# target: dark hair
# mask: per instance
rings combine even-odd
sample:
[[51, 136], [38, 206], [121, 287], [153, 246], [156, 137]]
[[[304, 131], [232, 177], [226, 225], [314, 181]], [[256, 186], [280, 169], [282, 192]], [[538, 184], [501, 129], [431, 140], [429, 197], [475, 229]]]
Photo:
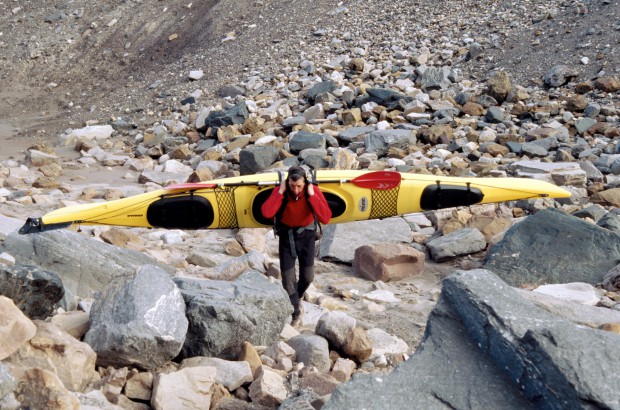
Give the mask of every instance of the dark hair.
[[297, 181], [302, 178], [304, 179], [304, 183], [308, 183], [306, 176], [306, 172], [304, 168], [295, 166], [296, 167], [290, 167], [288, 171], [288, 175], [287, 179], [290, 179], [294, 181]]

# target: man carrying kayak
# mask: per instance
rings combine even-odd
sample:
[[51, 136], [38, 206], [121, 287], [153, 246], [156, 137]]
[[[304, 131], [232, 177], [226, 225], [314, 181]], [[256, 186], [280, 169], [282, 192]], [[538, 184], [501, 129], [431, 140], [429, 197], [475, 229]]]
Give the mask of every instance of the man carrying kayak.
[[[294, 309], [291, 325], [295, 326], [299, 324], [302, 314], [300, 300], [313, 280], [314, 276], [314, 262], [316, 233], [318, 222], [325, 224], [329, 222], [331, 215], [331, 211], [323, 194], [317, 186], [309, 182], [304, 168], [298, 167], [290, 167], [286, 179], [282, 179], [279, 189], [274, 189], [268, 199], [263, 203], [261, 210], [265, 218], [275, 218], [274, 226], [279, 239], [279, 255], [282, 284], [288, 294]], [[299, 258], [299, 281], [297, 281], [295, 271], [295, 262]]]

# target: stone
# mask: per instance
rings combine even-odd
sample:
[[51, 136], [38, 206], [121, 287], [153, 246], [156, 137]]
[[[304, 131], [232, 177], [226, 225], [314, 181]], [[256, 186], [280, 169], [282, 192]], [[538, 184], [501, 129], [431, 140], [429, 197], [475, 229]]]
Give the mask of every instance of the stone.
[[77, 339], [81, 340], [88, 330], [91, 324], [89, 315], [87, 312], [77, 311], [58, 313], [51, 318], [51, 322], [58, 327]]
[[183, 409], [206, 409], [210, 407], [212, 394], [215, 385], [216, 369], [212, 367], [204, 366], [197, 367], [188, 367], [181, 370], [169, 373], [159, 373], [155, 380], [150, 403], [155, 410], [161, 410], [174, 408], [183, 403]]
[[0, 266], [0, 294], [12, 299], [18, 308], [27, 316], [32, 319], [44, 319], [52, 315], [56, 305], [64, 297], [64, 291], [63, 284], [60, 278], [56, 273], [50, 272], [28, 265], [17, 264], [13, 266], [4, 264]]
[[27, 408], [38, 408], [43, 403], [45, 403], [45, 408], [52, 410], [77, 410], [81, 409], [79, 400], [65, 387], [60, 379], [53, 373], [44, 369], [38, 368], [30, 368], [25, 370], [22, 380], [15, 393], [20, 400], [21, 405]]
[[266, 366], [262, 366], [257, 370], [257, 374], [255, 379], [249, 387], [249, 393], [252, 403], [262, 406], [275, 407], [282, 403], [287, 396], [287, 391], [284, 385], [284, 379], [280, 374]]
[[131, 369], [127, 377], [127, 380], [124, 386], [124, 393], [127, 398], [148, 401], [150, 401], [154, 378], [153, 373], [149, 372], [141, 372], [136, 369]]
[[438, 262], [442, 262], [458, 256], [470, 254], [485, 250], [487, 243], [485, 237], [478, 229], [472, 228], [463, 228], [441, 237], [431, 240], [427, 243], [427, 247], [434, 261]]
[[250, 342], [244, 341], [240, 352], [238, 360], [243, 361], [248, 363], [251, 369], [253, 375], [255, 375], [257, 370], [262, 364], [260, 358], [256, 349]]
[[224, 386], [230, 391], [234, 391], [242, 385], [254, 381], [253, 373], [248, 362], [244, 361], [229, 361], [221, 359], [208, 357], [192, 357], [182, 361], [179, 370], [189, 367], [193, 367], [208, 366], [216, 369], [215, 382]]
[[35, 320], [36, 334], [26, 344], [22, 344], [18, 351], [9, 357], [5, 362], [19, 368], [36, 368], [43, 369], [56, 375], [64, 387], [72, 391], [83, 392], [87, 386], [98, 378], [95, 368], [96, 353], [88, 344], [80, 341], [51, 323]]
[[368, 332], [364, 329], [360, 327], [355, 327], [348, 335], [343, 347], [343, 352], [349, 357], [360, 363], [366, 361], [371, 357], [373, 350], [372, 342], [368, 335]]
[[240, 171], [242, 175], [248, 175], [257, 173], [265, 169], [271, 165], [277, 160], [279, 152], [276, 148], [269, 146], [260, 146], [250, 145], [243, 148], [239, 153]]
[[[429, 318], [425, 339], [412, 357], [400, 365], [388, 376], [379, 378], [372, 376], [360, 377], [338, 388], [323, 409], [341, 409], [362, 406], [371, 408], [376, 404], [393, 408], [408, 408], [411, 399], [427, 408], [443, 408], [448, 397], [452, 407], [509, 408], [539, 408], [544, 401], [554, 406], [563, 400], [566, 405], [579, 401], [579, 397], [597, 397], [598, 405], [603, 406], [614, 395], [603, 391], [611, 388], [606, 382], [598, 383], [596, 379], [608, 380], [607, 372], [614, 373], [614, 364], [606, 364], [601, 368], [601, 361], [591, 359], [591, 352], [614, 351], [613, 335], [601, 335], [607, 340], [601, 340], [596, 330], [555, 317], [520, 298], [517, 292], [488, 270], [456, 271], [445, 280], [440, 300]], [[567, 387], [559, 394], [556, 383]], [[517, 379], [514, 366], [521, 366], [518, 371], [521, 378]], [[460, 372], [448, 372], [456, 366]], [[446, 384], [447, 373], [451, 380]], [[567, 375], [565, 368], [572, 369]], [[564, 376], [570, 379], [567, 385]], [[558, 374], [566, 375], [557, 379]]]
[[603, 294], [602, 290], [597, 291], [591, 284], [575, 282], [574, 283], [541, 285], [532, 291], [540, 293], [576, 303], [595, 306], [599, 303]]
[[296, 362], [303, 362], [305, 366], [313, 366], [322, 372], [328, 372], [331, 366], [329, 355], [328, 343], [326, 339], [320, 336], [311, 334], [301, 334], [290, 339], [286, 342], [296, 351]]
[[330, 373], [335, 379], [341, 382], [345, 382], [349, 380], [357, 367], [356, 363], [350, 359], [342, 358], [338, 358], [335, 362]]
[[299, 386], [303, 390], [308, 390], [312, 391], [320, 396], [325, 396], [333, 393], [333, 392], [338, 386], [341, 382], [329, 374], [316, 372], [311, 372], [305, 374], [300, 380]]
[[273, 283], [264, 275], [256, 271], [248, 271], [232, 282], [226, 281], [175, 277], [173, 280], [181, 291], [186, 305], [186, 315], [189, 321], [189, 326], [181, 357], [208, 356], [230, 360], [237, 359], [245, 341], [257, 346], [270, 345], [276, 341], [282, 328], [293, 312], [288, 296], [279, 283]]
[[185, 304], [181, 293], [165, 271], [154, 266], [146, 265], [136, 270], [136, 275], [117, 279], [106, 286], [92, 306], [90, 316], [92, 324], [84, 339], [97, 353], [98, 364], [106, 366], [133, 366], [144, 369], [154, 369], [177, 356], [183, 347], [188, 326], [188, 321], [185, 316]]
[[36, 335], [36, 327], [29, 318], [22, 313], [12, 300], [4, 296], [0, 296], [0, 309], [3, 313], [0, 317], [0, 360], [4, 360], [20, 349], [20, 347], [26, 343]]
[[349, 334], [356, 325], [356, 320], [352, 317], [343, 312], [333, 311], [321, 316], [317, 324], [315, 331], [316, 334], [325, 338], [334, 349], [342, 350], [347, 340]]
[[490, 270], [512, 286], [527, 284], [537, 284], [581, 282], [596, 285], [602, 281], [604, 275], [616, 265], [615, 260], [620, 258], [620, 238], [617, 234], [556, 209], [549, 208], [537, 212], [509, 228], [502, 241], [491, 249], [485, 261], [484, 268]]
[[368, 360], [372, 360], [382, 355], [391, 355], [395, 356], [407, 354], [409, 350], [408, 345], [401, 339], [396, 336], [388, 334], [387, 332], [382, 329], [376, 328], [372, 328], [366, 332], [372, 345], [372, 352]]
[[389, 243], [376, 244], [361, 246], [355, 250], [353, 265], [353, 270], [355, 274], [365, 279], [373, 281], [380, 280], [386, 282], [400, 280], [411, 276], [415, 276], [421, 273], [424, 267], [424, 254], [411, 247], [399, 244]]

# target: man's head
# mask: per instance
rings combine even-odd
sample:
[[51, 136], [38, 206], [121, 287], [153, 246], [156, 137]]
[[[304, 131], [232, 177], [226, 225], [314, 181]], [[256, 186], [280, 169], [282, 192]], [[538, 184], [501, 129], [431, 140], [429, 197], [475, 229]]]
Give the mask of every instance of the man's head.
[[287, 184], [288, 188], [294, 196], [299, 196], [303, 192], [306, 186], [307, 181], [306, 177], [306, 173], [304, 169], [300, 167], [291, 167], [288, 171]]

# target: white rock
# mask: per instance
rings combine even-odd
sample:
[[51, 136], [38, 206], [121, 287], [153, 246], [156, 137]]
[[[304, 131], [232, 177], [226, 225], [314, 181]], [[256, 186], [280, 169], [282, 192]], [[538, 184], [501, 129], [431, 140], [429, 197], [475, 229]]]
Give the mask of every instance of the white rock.
[[86, 138], [91, 140], [102, 141], [109, 139], [114, 131], [113, 127], [110, 125], [92, 125], [80, 129], [72, 130], [68, 135], [68, 139], [70, 139], [71, 143], [81, 138]]
[[203, 70], [191, 70], [189, 74], [189, 78], [192, 80], [197, 80], [201, 79], [204, 75], [204, 74]]
[[362, 298], [375, 302], [384, 303], [398, 303], [402, 301], [395, 297], [393, 293], [387, 290], [376, 290], [362, 295]]
[[178, 408], [179, 403], [183, 403], [183, 409], [205, 409], [210, 407], [212, 397], [211, 397], [215, 381], [217, 371], [214, 367], [206, 366], [190, 367], [174, 372], [168, 374], [160, 373], [157, 377], [155, 382], [151, 399], [151, 405], [154, 409], [158, 410]]
[[390, 123], [387, 121], [381, 121], [376, 124], [378, 130], [383, 130], [390, 129], [391, 127]]
[[563, 284], [552, 284], [540, 286], [533, 291], [535, 292], [555, 297], [557, 298], [585, 305], [596, 306], [603, 295], [604, 290], [595, 288], [591, 285], [586, 283], [576, 282]]
[[3, 264], [9, 266], [14, 266], [16, 261], [14, 257], [8, 253], [6, 252], [4, 252], [0, 254], [0, 264]]
[[408, 345], [401, 339], [395, 336], [389, 334], [383, 330], [378, 328], [374, 328], [367, 331], [368, 336], [373, 346], [371, 355], [368, 360], [372, 361], [382, 355], [393, 354], [393, 355], [406, 354], [409, 349]]

